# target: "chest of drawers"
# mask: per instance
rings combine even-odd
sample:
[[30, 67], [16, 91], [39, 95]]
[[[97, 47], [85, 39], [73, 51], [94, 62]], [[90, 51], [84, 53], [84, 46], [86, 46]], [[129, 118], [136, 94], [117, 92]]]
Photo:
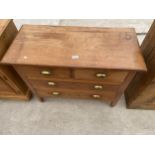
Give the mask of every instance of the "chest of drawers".
[[146, 67], [139, 47], [135, 31], [127, 28], [122, 29], [110, 28], [96, 28], [74, 27], [64, 27], [44, 26], [24, 25], [19, 32], [16, 38], [6, 54], [3, 58], [3, 63], [12, 65], [38, 98], [43, 101], [44, 97], [63, 97], [84, 98], [97, 99], [108, 102], [113, 106], [115, 105], [122, 94], [137, 71], [146, 71]]
[[[30, 98], [31, 94], [29, 89], [23, 81], [19, 76], [12, 66], [8, 65], [3, 65], [0, 61], [0, 98], [15, 99], [20, 99], [27, 100]], [[12, 20], [0, 20], [0, 60], [2, 59], [13, 40], [17, 34], [17, 30]]]

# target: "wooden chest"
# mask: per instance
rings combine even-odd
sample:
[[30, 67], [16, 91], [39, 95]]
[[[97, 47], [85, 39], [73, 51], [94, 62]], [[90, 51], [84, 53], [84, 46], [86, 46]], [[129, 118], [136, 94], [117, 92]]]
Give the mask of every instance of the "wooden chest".
[[16, 70], [21, 76], [41, 101], [45, 97], [64, 97], [83, 98], [98, 99], [107, 102], [114, 106], [137, 71], [146, 71], [146, 67], [140, 50], [134, 29], [122, 29], [100, 28], [64, 27], [44, 26], [24, 25], [21, 29], [16, 38], [3, 59], [3, 63], [9, 64], [13, 65]]
[[125, 95], [127, 103], [127, 107], [129, 108], [148, 109], [155, 109], [155, 21], [154, 21], [142, 44], [141, 47], [148, 70], [146, 73], [137, 73], [136, 75], [128, 87], [125, 93]]
[[[19, 76], [12, 66], [4, 65], [3, 66], [0, 62], [0, 98], [15, 99], [22, 99], [26, 100], [30, 98], [31, 94], [28, 88], [21, 78]], [[17, 34], [17, 30], [12, 20], [0, 20], [0, 60], [2, 59], [13, 40]]]

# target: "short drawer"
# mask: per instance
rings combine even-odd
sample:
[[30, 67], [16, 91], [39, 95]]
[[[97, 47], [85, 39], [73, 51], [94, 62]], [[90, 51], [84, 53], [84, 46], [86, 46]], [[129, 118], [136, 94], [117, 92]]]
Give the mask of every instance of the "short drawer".
[[44, 97], [60, 97], [75, 98], [84, 98], [93, 99], [97, 99], [105, 101], [109, 101], [109, 102], [113, 100], [116, 94], [114, 93], [116, 92], [109, 92], [107, 91], [103, 92], [99, 92], [97, 93], [93, 91], [76, 90], [61, 89], [55, 88], [51, 88], [53, 89], [36, 89], [36, 90], [39, 95], [39, 96]]
[[54, 79], [52, 81], [52, 79], [50, 80], [29, 80], [29, 81], [33, 87], [38, 88], [61, 88], [75, 90], [77, 89], [84, 90], [100, 92], [105, 91], [117, 91], [120, 86], [118, 85], [112, 85], [97, 83], [98, 82], [94, 83], [84, 83], [84, 82], [82, 83], [70, 81], [62, 81]]
[[28, 78], [36, 77], [37, 78], [52, 78], [50, 77], [57, 78], [70, 78], [71, 73], [70, 70], [71, 69], [66, 68], [62, 68], [46, 67], [30, 66], [15, 66], [15, 67], [18, 71], [20, 73]]
[[74, 78], [77, 79], [89, 80], [102, 81], [106, 83], [113, 84], [119, 84], [123, 82], [128, 73], [127, 71], [122, 71], [110, 70], [94, 69], [75, 69], [74, 72]]

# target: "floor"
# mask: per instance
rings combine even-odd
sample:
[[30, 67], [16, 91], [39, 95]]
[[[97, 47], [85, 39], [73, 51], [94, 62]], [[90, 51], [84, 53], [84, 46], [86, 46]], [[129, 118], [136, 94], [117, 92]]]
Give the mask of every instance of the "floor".
[[[151, 110], [132, 110], [126, 109], [125, 101], [123, 95], [116, 106], [112, 108], [105, 103], [98, 101], [90, 100], [58, 99], [47, 99], [45, 103], [41, 103], [34, 97], [30, 102], [20, 101], [16, 101], [0, 100], [0, 134], [62, 134], [121, 134], [155, 134], [155, 111]], [[141, 43], [151, 24], [153, 20], [87, 20], [18, 20], [14, 20], [14, 21], [19, 29], [22, 24], [39, 24], [62, 25], [90, 26], [107, 27], [135, 27], [138, 35], [139, 41]]]

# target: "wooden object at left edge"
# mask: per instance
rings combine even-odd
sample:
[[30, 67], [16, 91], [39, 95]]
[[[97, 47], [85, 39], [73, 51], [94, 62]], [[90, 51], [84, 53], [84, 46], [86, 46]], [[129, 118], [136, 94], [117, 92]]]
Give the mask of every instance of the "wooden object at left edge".
[[18, 32], [14, 23], [13, 24], [13, 20], [8, 20], [2, 19], [4, 20], [0, 20], [0, 98], [9, 99], [25, 100], [29, 100], [31, 97], [32, 96], [30, 91], [29, 89], [19, 76], [12, 66], [8, 65], [5, 65], [1, 63], [1, 60], [4, 55], [16, 36]]

